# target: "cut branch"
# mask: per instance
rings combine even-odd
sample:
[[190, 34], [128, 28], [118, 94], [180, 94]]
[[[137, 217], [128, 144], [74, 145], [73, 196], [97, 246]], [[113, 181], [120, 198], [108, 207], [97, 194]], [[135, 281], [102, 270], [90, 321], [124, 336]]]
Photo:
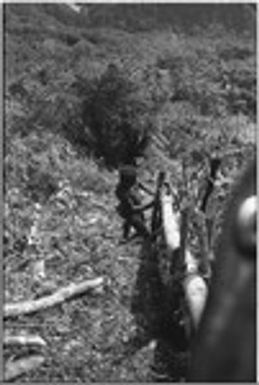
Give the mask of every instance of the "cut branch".
[[161, 194], [161, 206], [163, 226], [165, 239], [167, 246], [173, 251], [180, 248], [180, 230], [179, 225], [180, 217], [180, 213], [173, 210], [173, 196], [163, 191]]
[[8, 361], [5, 366], [5, 370], [4, 379], [6, 381], [10, 381], [31, 370], [33, 370], [42, 364], [45, 360], [44, 356], [38, 355], [33, 355], [31, 356], [26, 358], [18, 359], [14, 361]]
[[159, 130], [156, 134], [156, 137], [161, 141], [159, 142], [163, 143], [163, 145], [167, 147], [169, 143], [169, 141], [167, 137], [160, 131]]
[[156, 136], [153, 136], [152, 139], [156, 146], [162, 151], [163, 151], [165, 146], [164, 145]]
[[152, 138], [153, 142], [160, 151], [165, 151], [165, 150], [168, 146], [168, 140], [167, 143], [162, 140], [156, 135], [155, 137], [155, 134]]
[[4, 345], [9, 345], [9, 346], [18, 345], [27, 346], [25, 345], [30, 345], [42, 347], [46, 347], [46, 342], [44, 339], [37, 335], [11, 335], [5, 334], [4, 337], [4, 342], [3, 340]]
[[186, 299], [188, 307], [194, 327], [197, 328], [199, 325], [200, 321], [206, 302], [208, 294], [208, 288], [203, 278], [198, 274], [191, 274], [184, 279], [183, 284]]
[[49, 296], [43, 297], [36, 300], [32, 300], [10, 304], [5, 304], [4, 309], [4, 318], [13, 317], [36, 312], [36, 311], [45, 309], [54, 306], [74, 297], [80, 295], [84, 293], [98, 288], [102, 285], [104, 281], [102, 277], [93, 279], [85, 281], [78, 284], [74, 283], [71, 284], [66, 287], [60, 289], [56, 292]]

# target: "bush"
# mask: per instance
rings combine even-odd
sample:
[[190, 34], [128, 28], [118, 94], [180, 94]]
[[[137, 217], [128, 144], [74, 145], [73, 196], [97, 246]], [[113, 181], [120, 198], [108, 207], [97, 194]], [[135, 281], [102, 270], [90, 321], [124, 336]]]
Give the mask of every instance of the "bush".
[[152, 131], [152, 122], [149, 109], [143, 98], [137, 93], [137, 88], [133, 82], [129, 81], [115, 65], [109, 65], [106, 71], [92, 86], [85, 98], [83, 104], [83, 125], [88, 126], [92, 135], [95, 139], [95, 152], [98, 157], [103, 157], [107, 165], [115, 167], [122, 163], [131, 163], [137, 157], [142, 156], [147, 146], [150, 132]]
[[172, 103], [179, 102], [189, 102], [203, 115], [208, 116], [212, 114], [219, 114], [226, 108], [226, 102], [222, 96], [221, 85], [219, 81], [220, 76], [217, 58], [213, 53], [207, 55], [203, 52], [199, 52], [199, 46], [192, 48], [188, 47], [179, 49], [174, 52], [164, 54], [158, 58], [157, 65], [160, 68], [167, 68], [170, 72], [172, 83], [172, 92], [171, 99]]

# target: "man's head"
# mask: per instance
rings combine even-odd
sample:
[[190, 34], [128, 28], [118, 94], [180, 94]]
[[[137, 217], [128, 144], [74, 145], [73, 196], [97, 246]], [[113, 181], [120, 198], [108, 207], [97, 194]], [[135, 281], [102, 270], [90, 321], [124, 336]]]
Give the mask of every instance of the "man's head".
[[124, 185], [125, 186], [129, 187], [135, 184], [137, 179], [137, 171], [135, 167], [130, 165], [125, 165], [127, 166], [123, 166], [119, 169], [120, 183]]

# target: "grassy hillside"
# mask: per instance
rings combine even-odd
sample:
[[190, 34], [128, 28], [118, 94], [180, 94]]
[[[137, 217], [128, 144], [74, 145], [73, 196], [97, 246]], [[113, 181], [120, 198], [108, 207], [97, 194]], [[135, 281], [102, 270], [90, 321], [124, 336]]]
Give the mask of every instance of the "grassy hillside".
[[[250, 9], [235, 6], [233, 14], [225, 8], [207, 6], [198, 22], [189, 6], [117, 6], [91, 5], [79, 14], [62, 4], [10, 4], [4, 6], [5, 48], [5, 146], [4, 150], [5, 200], [4, 257], [5, 297], [6, 302], [37, 298], [51, 293], [65, 284], [103, 275], [105, 282], [103, 290], [95, 295], [87, 295], [42, 312], [5, 321], [5, 328], [13, 332], [28, 331], [37, 333], [46, 339], [48, 346], [45, 365], [20, 377], [20, 381], [144, 381], [151, 380], [150, 367], [153, 360], [154, 347], [146, 342], [142, 348], [134, 338], [138, 326], [131, 307], [132, 296], [141, 277], [140, 243], [121, 244], [121, 220], [116, 212], [117, 203], [114, 194], [121, 157], [110, 166], [102, 146], [107, 136], [108, 150], [120, 147], [125, 139], [147, 127], [148, 144], [139, 171], [141, 178], [152, 186], [158, 171], [163, 168], [170, 172], [174, 184], [180, 188], [182, 181], [181, 164], [184, 159], [190, 186], [190, 198], [202, 178], [195, 175], [200, 166], [205, 174], [208, 155], [219, 145], [222, 158], [222, 172], [228, 179], [216, 189], [209, 208], [209, 215], [219, 220], [222, 207], [233, 180], [248, 156], [255, 150], [256, 84], [256, 62], [253, 17]], [[5, 361], [29, 352], [13, 348], [5, 350]], [[105, 92], [115, 92], [115, 98], [109, 98], [104, 112], [104, 102], [98, 106]], [[32, 246], [27, 243], [32, 226], [36, 227], [36, 239]], [[108, 70], [111, 64], [117, 67], [114, 83], [110, 81]], [[213, 27], [204, 26], [205, 15], [208, 11], [213, 21]], [[167, 143], [158, 146], [154, 139], [162, 134]], [[170, 22], [173, 13], [178, 21], [185, 19], [175, 28]], [[37, 274], [40, 260], [45, 262], [45, 272]], [[116, 82], [121, 85], [123, 98], [113, 86]], [[99, 126], [93, 126], [93, 109], [93, 105]], [[187, 25], [188, 17], [192, 19], [191, 34]], [[100, 123], [100, 116], [107, 118], [107, 125]], [[103, 143], [99, 141], [101, 125], [103, 130]], [[104, 92], [93, 93], [102, 85]], [[232, 150], [234, 155], [226, 156]]]
[[[173, 6], [170, 4], [138, 4], [133, 7], [129, 4], [124, 5], [120, 4], [90, 5], [84, 5], [82, 8], [82, 13], [87, 15], [86, 19], [89, 25], [107, 26], [111, 26], [132, 31], [148, 30], [169, 28], [174, 31], [182, 32], [186, 32], [196, 31], [200, 28], [207, 28], [212, 24], [219, 24], [236, 31], [253, 30], [255, 27], [255, 16], [252, 15], [256, 8], [251, 4], [193, 4], [189, 4], [186, 8], [185, 4], [177, 3]], [[88, 13], [84, 12], [85, 8]]]

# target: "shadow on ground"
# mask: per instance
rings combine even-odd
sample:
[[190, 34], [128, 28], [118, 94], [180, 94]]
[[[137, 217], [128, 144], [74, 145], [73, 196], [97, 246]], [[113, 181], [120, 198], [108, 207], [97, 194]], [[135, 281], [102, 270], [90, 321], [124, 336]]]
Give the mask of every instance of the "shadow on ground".
[[[189, 344], [184, 324], [180, 322], [179, 307], [179, 302], [181, 299], [181, 293], [175, 288], [166, 288], [163, 284], [159, 273], [158, 258], [156, 251], [153, 244], [145, 241], [139, 253], [139, 266], [133, 291], [131, 303], [131, 311], [134, 316], [137, 326], [136, 333], [128, 342], [124, 347], [124, 351], [121, 357], [128, 357], [132, 356], [139, 350], [145, 346], [150, 345], [154, 345], [153, 361], [150, 365], [150, 374], [148, 380], [158, 382], [184, 381], [186, 374], [188, 364], [189, 350]], [[120, 361], [124, 358], [120, 358]]]

